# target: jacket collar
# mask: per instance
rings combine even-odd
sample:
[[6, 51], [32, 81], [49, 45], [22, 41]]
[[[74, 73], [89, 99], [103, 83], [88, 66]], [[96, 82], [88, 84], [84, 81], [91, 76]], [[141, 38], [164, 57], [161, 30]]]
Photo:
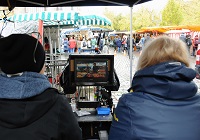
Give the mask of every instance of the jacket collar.
[[159, 64], [145, 68], [136, 72], [133, 78], [132, 83], [132, 88], [134, 92], [142, 92], [152, 94], [161, 97], [169, 99], [180, 99], [187, 98], [191, 97], [195, 95], [197, 91], [197, 87], [193, 80], [196, 76], [196, 72], [192, 69], [187, 67], [183, 64], [179, 62], [164, 62]]

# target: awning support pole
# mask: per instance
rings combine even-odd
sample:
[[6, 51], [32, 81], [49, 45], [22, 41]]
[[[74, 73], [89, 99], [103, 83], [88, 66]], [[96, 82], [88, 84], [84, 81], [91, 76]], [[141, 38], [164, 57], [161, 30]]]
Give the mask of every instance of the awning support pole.
[[130, 88], [132, 85], [132, 65], [133, 59], [132, 61], [133, 57], [133, 48], [132, 45], [133, 47], [132, 36], [133, 38], [132, 29], [132, 8], [134, 7], [130, 7]]

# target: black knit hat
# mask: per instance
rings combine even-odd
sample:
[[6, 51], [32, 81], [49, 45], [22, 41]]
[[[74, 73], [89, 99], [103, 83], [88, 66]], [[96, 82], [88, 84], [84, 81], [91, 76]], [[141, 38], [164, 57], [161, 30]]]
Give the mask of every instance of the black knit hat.
[[11, 34], [10, 36], [6, 37], [0, 39], [0, 67], [3, 72], [7, 74], [13, 74], [20, 73], [25, 71], [36, 72], [40, 72], [44, 64], [45, 58], [45, 52], [43, 47], [41, 43], [35, 38], [29, 35], [25, 34]]

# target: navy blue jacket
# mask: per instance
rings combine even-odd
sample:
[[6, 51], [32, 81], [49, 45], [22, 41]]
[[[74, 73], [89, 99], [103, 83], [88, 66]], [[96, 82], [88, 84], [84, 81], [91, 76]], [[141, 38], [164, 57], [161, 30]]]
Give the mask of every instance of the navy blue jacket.
[[117, 39], [116, 42], [117, 47], [121, 47], [122, 45], [121, 40], [119, 39]]
[[115, 112], [113, 120], [109, 134], [109, 140], [200, 140], [200, 96], [197, 92], [197, 87], [192, 80], [195, 78], [196, 74], [195, 70], [189, 68], [178, 62], [167, 62], [163, 63], [140, 70], [135, 73], [132, 83], [133, 92], [126, 94], [122, 95], [115, 110]]

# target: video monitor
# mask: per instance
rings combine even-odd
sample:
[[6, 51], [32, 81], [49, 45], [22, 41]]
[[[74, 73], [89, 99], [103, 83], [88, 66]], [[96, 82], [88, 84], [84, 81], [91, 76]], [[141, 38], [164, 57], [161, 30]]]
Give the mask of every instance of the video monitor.
[[107, 59], [97, 60], [83, 59], [85, 60], [80, 59], [76, 59], [75, 62], [75, 82], [80, 82], [78, 81], [85, 82], [107, 82], [108, 80], [108, 61]]
[[72, 85], [81, 86], [87, 85], [90, 86], [107, 86], [112, 85], [113, 78], [114, 62], [114, 56], [112, 55], [83, 55], [77, 54], [79, 55], [74, 54], [69, 56], [70, 68], [70, 76], [71, 81], [70, 81]]

